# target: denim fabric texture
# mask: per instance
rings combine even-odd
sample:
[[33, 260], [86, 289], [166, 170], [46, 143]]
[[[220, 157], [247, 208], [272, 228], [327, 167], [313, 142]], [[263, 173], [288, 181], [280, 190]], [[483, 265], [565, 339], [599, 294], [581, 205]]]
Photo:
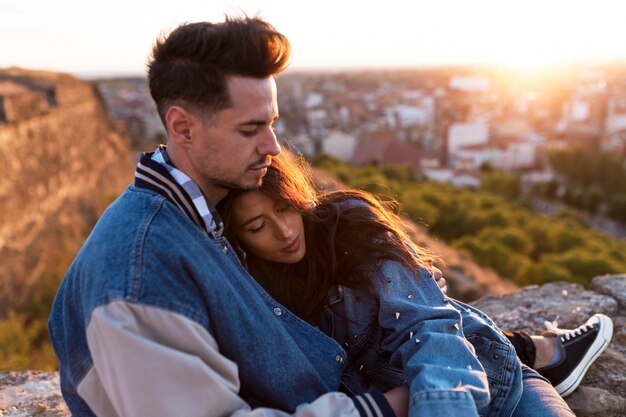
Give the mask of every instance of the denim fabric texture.
[[348, 364], [344, 372], [343, 382], [345, 391], [356, 394], [373, 389], [384, 390], [403, 385], [410, 386], [411, 416], [479, 416], [486, 417], [527, 415], [525, 410], [532, 410], [534, 416], [567, 416], [574, 415], [548, 382], [534, 371], [520, 363], [513, 346], [490, 318], [476, 308], [445, 296], [438, 287], [430, 272], [424, 268], [418, 268], [417, 273], [396, 261], [383, 261], [369, 267], [372, 287], [368, 290], [338, 286], [331, 291], [322, 315], [320, 328], [341, 343], [348, 353]]
[[[343, 344], [349, 359], [343, 381], [347, 390], [355, 394], [376, 388], [384, 391], [391, 388], [408, 384], [410, 388], [412, 409], [420, 410], [415, 415], [504, 415], [510, 415], [521, 395], [521, 368], [514, 351], [505, 338], [473, 312], [462, 310], [442, 293], [428, 270], [419, 267], [417, 274], [397, 261], [383, 261], [371, 267], [371, 291], [340, 286], [329, 295], [329, 302], [322, 315], [321, 329]], [[475, 330], [473, 341], [479, 346], [477, 350], [465, 336], [464, 324]], [[472, 326], [473, 321], [479, 321], [480, 325]]]
[[68, 271], [58, 291], [49, 321], [50, 336], [60, 363], [61, 389], [73, 415], [87, 416], [95, 415], [77, 393], [77, 387], [93, 365], [86, 337], [92, 311], [100, 306], [118, 300], [161, 308], [187, 317], [206, 329], [219, 344], [220, 353], [237, 363], [241, 383], [240, 396], [253, 407], [261, 406], [293, 411], [299, 404], [309, 402], [323, 394], [338, 390], [346, 356], [344, 349], [333, 339], [301, 320], [271, 298], [244, 269], [231, 246], [224, 238], [212, 239], [180, 210], [163, 196], [151, 191], [130, 186], [103, 214]]

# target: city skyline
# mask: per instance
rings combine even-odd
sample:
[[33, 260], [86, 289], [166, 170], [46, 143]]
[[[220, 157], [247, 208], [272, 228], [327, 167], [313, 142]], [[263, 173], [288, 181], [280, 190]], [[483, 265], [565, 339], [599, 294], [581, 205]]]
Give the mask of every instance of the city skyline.
[[601, 64], [626, 61], [626, 29], [620, 22], [623, 7], [618, 0], [562, 1], [475, 0], [471, 2], [461, 0], [361, 2], [320, 0], [311, 5], [287, 0], [251, 0], [202, 2], [198, 0], [181, 0], [172, 7], [172, 3], [161, 0], [125, 2], [114, 0], [101, 4], [64, 0], [49, 2], [41, 0], [4, 0], [0, 5], [0, 68], [13, 66], [67, 72], [80, 76], [113, 75], [142, 75], [154, 39], [161, 33], [166, 33], [180, 23], [204, 20], [219, 21], [227, 14], [261, 15], [290, 38], [293, 48], [291, 69], [313, 69], [322, 70], [368, 68], [386, 68], [461, 65], [494, 65], [536, 70], [543, 65], [576, 63]]

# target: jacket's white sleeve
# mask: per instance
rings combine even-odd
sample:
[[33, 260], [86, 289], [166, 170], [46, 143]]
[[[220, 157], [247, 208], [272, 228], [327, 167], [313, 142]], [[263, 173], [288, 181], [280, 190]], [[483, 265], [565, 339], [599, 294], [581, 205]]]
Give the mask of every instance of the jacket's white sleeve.
[[353, 398], [337, 392], [325, 394], [310, 403], [299, 406], [293, 415], [279, 410], [263, 408], [252, 409], [238, 394], [240, 384], [236, 364], [220, 353], [216, 342], [211, 334], [191, 319], [164, 309], [118, 300], [99, 307], [93, 311], [87, 330], [87, 339], [93, 362], [93, 366], [78, 385], [78, 393], [98, 416], [119, 417], [194, 417], [221, 416], [244, 417], [284, 417], [292, 415], [299, 417], [357, 417], [361, 415], [388, 416], [384, 408], [381, 413], [378, 401], [372, 401], [369, 394]]

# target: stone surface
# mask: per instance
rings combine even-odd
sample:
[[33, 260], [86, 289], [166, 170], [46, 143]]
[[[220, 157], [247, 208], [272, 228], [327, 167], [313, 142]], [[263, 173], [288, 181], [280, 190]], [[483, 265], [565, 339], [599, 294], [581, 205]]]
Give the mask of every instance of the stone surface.
[[496, 319], [496, 323], [503, 329], [518, 329], [536, 332], [545, 330], [545, 321], [556, 322], [560, 327], [565, 328], [575, 327], [587, 320], [590, 315], [597, 313], [602, 313], [610, 316], [618, 312], [618, 303], [615, 298], [590, 290], [586, 290], [579, 284], [563, 283], [551, 283], [540, 286], [535, 285], [524, 287], [519, 291], [504, 296], [490, 295], [482, 298], [473, 303], [477, 307]]
[[626, 400], [622, 397], [613, 394], [603, 389], [596, 388], [585, 386], [580, 386], [575, 393], [567, 401], [571, 409], [575, 412], [577, 416], [595, 417], [616, 416], [623, 416], [626, 411]]
[[578, 417], [626, 417], [626, 319], [626, 311], [624, 302], [626, 275], [595, 277], [592, 281], [592, 290], [586, 290], [578, 284], [564, 283], [552, 283], [541, 286], [527, 286], [517, 292], [501, 296], [486, 296], [472, 304], [491, 316], [503, 329], [528, 331], [532, 333], [539, 333], [545, 329], [545, 321], [555, 322], [560, 328], [572, 328], [584, 323], [593, 313], [603, 313], [612, 318], [614, 325], [613, 338], [608, 348], [592, 365], [583, 379], [579, 388], [566, 398], [566, 401]]
[[70, 415], [60, 392], [58, 373], [47, 373], [32, 371], [28, 372], [10, 372], [0, 373], [0, 416], [21, 417], [35, 416], [40, 417], [64, 417]]
[[611, 296], [617, 300], [621, 308], [626, 308], [626, 273], [621, 275], [608, 275], [595, 277], [592, 281], [592, 287], [594, 291]]

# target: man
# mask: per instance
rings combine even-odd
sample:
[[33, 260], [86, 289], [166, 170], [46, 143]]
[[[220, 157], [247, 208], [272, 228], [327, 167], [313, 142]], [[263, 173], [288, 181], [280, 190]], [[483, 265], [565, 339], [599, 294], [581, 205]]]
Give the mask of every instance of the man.
[[167, 146], [141, 156], [133, 183], [101, 217], [64, 278], [55, 300], [49, 323], [50, 336], [59, 360], [62, 392], [73, 416], [284, 416], [288, 414], [314, 416], [391, 416], [405, 413], [409, 402], [404, 388], [384, 394], [373, 392], [351, 398], [337, 392], [347, 353], [335, 341], [301, 321], [269, 297], [247, 273], [230, 245], [221, 235], [223, 226], [214, 208], [232, 188], [247, 189], [258, 187], [271, 161], [281, 150], [271, 127], [278, 117], [274, 76], [286, 67], [290, 53], [289, 41], [266, 22], [257, 18], [227, 18], [224, 22], [184, 24], [155, 44], [148, 74], [150, 90], [168, 134]]

